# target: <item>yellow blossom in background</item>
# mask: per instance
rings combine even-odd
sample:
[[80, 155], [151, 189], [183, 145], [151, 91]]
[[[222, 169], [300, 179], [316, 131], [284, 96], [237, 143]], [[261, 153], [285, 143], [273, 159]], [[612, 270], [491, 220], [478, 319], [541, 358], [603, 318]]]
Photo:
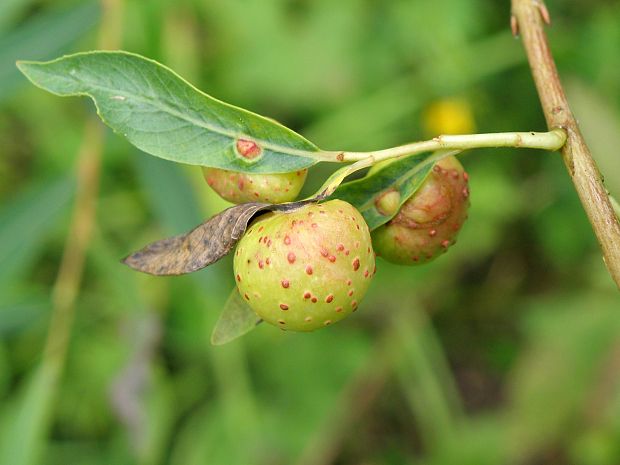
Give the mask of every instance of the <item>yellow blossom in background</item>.
[[448, 98], [435, 101], [428, 106], [423, 113], [422, 117], [424, 132], [430, 137], [442, 134], [463, 134], [474, 133], [476, 130], [474, 118], [469, 104], [467, 100], [460, 98]]

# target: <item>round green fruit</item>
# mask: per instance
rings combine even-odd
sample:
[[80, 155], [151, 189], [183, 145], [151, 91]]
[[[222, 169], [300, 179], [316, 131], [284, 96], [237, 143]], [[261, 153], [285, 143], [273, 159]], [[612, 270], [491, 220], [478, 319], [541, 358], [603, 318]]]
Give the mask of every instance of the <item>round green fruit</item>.
[[216, 168], [203, 167], [203, 174], [208, 184], [223, 198], [228, 201], [236, 204], [250, 202], [282, 203], [295, 200], [304, 185], [307, 173], [307, 169], [297, 171], [289, 173], [273, 174], [254, 174], [230, 171]]
[[389, 222], [373, 231], [372, 238], [377, 255], [393, 263], [407, 265], [423, 264], [434, 259], [455, 243], [456, 237], [467, 217], [469, 202], [468, 176], [457, 159], [452, 156], [436, 163], [428, 177], [416, 192], [401, 207], [397, 214]]
[[253, 222], [238, 244], [234, 256], [234, 271], [238, 291], [260, 318], [285, 330], [300, 331], [312, 331], [337, 322], [356, 310], [367, 290], [375, 271], [375, 257], [368, 228], [362, 216], [352, 205], [340, 200], [333, 200], [320, 204], [311, 204], [287, 213], [266, 213]]

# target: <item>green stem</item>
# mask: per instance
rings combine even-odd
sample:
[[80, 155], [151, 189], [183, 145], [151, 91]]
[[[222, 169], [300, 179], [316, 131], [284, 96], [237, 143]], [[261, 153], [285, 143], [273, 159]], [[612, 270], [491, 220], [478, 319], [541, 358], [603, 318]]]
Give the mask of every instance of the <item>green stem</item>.
[[347, 162], [353, 162], [370, 158], [374, 159], [375, 163], [383, 160], [430, 151], [445, 150], [462, 150], [479, 148], [508, 147], [542, 149], [555, 151], [560, 149], [564, 145], [567, 136], [565, 130], [557, 128], [549, 132], [514, 132], [464, 135], [441, 135], [430, 140], [411, 143], [405, 145], [377, 151], [365, 152], [324, 152], [332, 161]]

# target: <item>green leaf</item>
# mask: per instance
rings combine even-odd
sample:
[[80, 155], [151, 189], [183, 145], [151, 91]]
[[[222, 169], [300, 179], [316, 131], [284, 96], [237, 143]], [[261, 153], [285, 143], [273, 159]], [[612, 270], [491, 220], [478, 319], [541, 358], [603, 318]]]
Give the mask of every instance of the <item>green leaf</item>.
[[322, 153], [315, 145], [289, 129], [272, 120], [220, 101], [201, 92], [169, 69], [156, 62], [128, 52], [95, 51], [70, 55], [48, 62], [19, 62], [18, 67], [34, 84], [56, 95], [65, 96], [85, 95], [92, 98], [103, 121], [140, 149], [152, 155], [178, 162], [253, 173], [277, 173], [293, 171], [309, 167], [320, 159]]
[[362, 214], [371, 231], [390, 220], [398, 210], [397, 208], [390, 214], [383, 213], [377, 208], [376, 201], [382, 193], [396, 190], [400, 195], [398, 202], [399, 207], [420, 187], [432, 167], [431, 163], [422, 164], [430, 157], [436, 155], [432, 153], [424, 153], [400, 158], [386, 164], [380, 164], [376, 170], [372, 170], [366, 177], [340, 185], [331, 196], [345, 201], [356, 207]]
[[223, 345], [247, 333], [256, 327], [262, 321], [240, 296], [236, 288], [231, 293], [217, 322], [211, 337], [211, 343], [214, 345]]

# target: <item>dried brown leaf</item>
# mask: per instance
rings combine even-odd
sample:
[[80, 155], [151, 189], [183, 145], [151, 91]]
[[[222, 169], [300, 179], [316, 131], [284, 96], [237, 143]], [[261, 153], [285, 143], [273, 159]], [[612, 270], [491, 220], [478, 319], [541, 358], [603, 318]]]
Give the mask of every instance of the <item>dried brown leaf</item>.
[[257, 213], [267, 210], [289, 211], [300, 207], [310, 201], [302, 201], [284, 204], [248, 203], [233, 206], [219, 213], [187, 233], [160, 240], [152, 243], [125, 258], [122, 262], [132, 268], [145, 273], [156, 275], [178, 275], [190, 273], [201, 269], [215, 262], [230, 252], [244, 233], [251, 219], [255, 217]]

